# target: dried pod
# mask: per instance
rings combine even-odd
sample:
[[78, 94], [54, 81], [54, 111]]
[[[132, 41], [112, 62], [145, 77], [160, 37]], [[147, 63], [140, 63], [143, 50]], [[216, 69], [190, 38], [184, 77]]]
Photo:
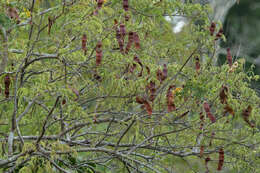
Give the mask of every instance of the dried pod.
[[18, 15], [18, 10], [16, 8], [10, 7], [7, 9], [7, 17], [8, 15], [11, 19], [15, 19], [17, 24], [21, 23], [20, 22], [19, 13]]
[[123, 40], [126, 34], [126, 32], [125, 25], [121, 23], [119, 27], [120, 27], [120, 31], [121, 37]]
[[4, 79], [5, 89], [5, 94], [6, 98], [9, 98], [10, 90], [9, 89], [11, 81], [9, 75], [7, 74]]
[[167, 101], [168, 112], [172, 112], [172, 111], [176, 110], [176, 107], [174, 103], [174, 96], [171, 90], [176, 87], [174, 85], [170, 85], [168, 89], [166, 97], [167, 97], [166, 103]]
[[128, 53], [130, 49], [134, 39], [134, 33], [130, 31], [128, 35], [128, 41], [125, 51], [126, 55]]
[[204, 117], [203, 112], [200, 112], [200, 130], [202, 130], [204, 125]]
[[97, 1], [98, 9], [101, 9], [104, 2], [104, 0], [99, 0]]
[[144, 104], [145, 100], [145, 99], [138, 96], [136, 96], [136, 102], [140, 104]]
[[96, 46], [96, 64], [97, 66], [101, 64], [103, 52], [102, 54], [102, 43], [103, 42], [99, 41]]
[[216, 170], [221, 171], [224, 163], [224, 152], [223, 148], [220, 148], [219, 151], [219, 156], [218, 169]]
[[128, 0], [123, 0], [123, 7], [126, 12], [127, 10], [128, 12], [129, 8]]
[[9, 88], [7, 89], [8, 88], [5, 89], [5, 94], [6, 98], [9, 98], [9, 93], [10, 95]]
[[152, 108], [149, 103], [149, 102], [145, 100], [144, 105], [148, 114], [151, 116], [152, 114]]
[[214, 22], [213, 22], [212, 21], [209, 31], [210, 29], [210, 34], [212, 37], [215, 31], [216, 25]]
[[195, 60], [195, 68], [197, 73], [199, 73], [200, 69], [200, 61], [198, 57], [196, 57]]
[[227, 60], [230, 67], [232, 67], [232, 56], [230, 50], [230, 48], [227, 48]]
[[214, 116], [210, 111], [210, 107], [208, 103], [206, 102], [204, 102], [203, 106], [208, 118], [210, 119], [212, 123], [215, 123], [216, 122], [216, 118]]
[[136, 49], [140, 49], [140, 40], [138, 35], [135, 31], [134, 33], [134, 37], [133, 38], [135, 46]]
[[82, 51], [83, 49], [85, 56], [86, 54], [86, 50], [87, 52], [86, 46], [87, 38], [86, 34], [83, 34], [82, 39]]
[[250, 127], [254, 128], [256, 126], [254, 124], [249, 121], [249, 117], [252, 111], [252, 107], [250, 105], [247, 107], [248, 108], [244, 110], [242, 114], [243, 115], [243, 119], [244, 119], [246, 123], [248, 123]]
[[117, 39], [120, 50], [121, 53], [124, 53], [124, 43], [121, 36], [120, 30], [117, 28], [116, 31], [116, 39]]
[[162, 65], [164, 66], [163, 71], [159, 68], [157, 71], [156, 76], [157, 74], [157, 78], [160, 82], [161, 84], [167, 77], [167, 73], [168, 73], [166, 64]]
[[9, 88], [11, 81], [9, 75], [7, 74], [4, 79], [5, 88]]
[[157, 74], [157, 78], [160, 82], [161, 84], [163, 80], [162, 81], [163, 76], [162, 78], [163, 74], [163, 73], [160, 68], [157, 70], [156, 76]]
[[161, 80], [164, 81], [167, 77], [168, 72], [166, 64], [164, 64], [163, 67], [162, 75]]
[[228, 113], [232, 115], [234, 117], [235, 114], [233, 109], [228, 105], [225, 105], [224, 110], [224, 115], [226, 115]]
[[155, 98], [156, 94], [155, 96], [156, 92], [156, 86], [154, 81], [150, 81], [150, 82], [147, 87], [150, 93], [150, 95], [149, 100], [153, 102]]
[[147, 100], [145, 100], [145, 99], [138, 96], [136, 98], [136, 102], [140, 104], [144, 104], [142, 106], [142, 108], [145, 108], [148, 114], [151, 115], [152, 113], [152, 108]]
[[52, 20], [50, 16], [48, 18], [48, 35], [50, 35], [52, 24], [53, 26], [54, 21]]
[[223, 104], [227, 104], [227, 96], [228, 88], [227, 87], [223, 85], [222, 87], [219, 95], [221, 103]]
[[211, 159], [209, 156], [205, 158], [205, 161], [206, 173], [209, 173], [208, 162], [212, 160]]
[[220, 27], [220, 29], [216, 35], [216, 39], [214, 40], [217, 40], [221, 38], [224, 32], [222, 27], [221, 29]]

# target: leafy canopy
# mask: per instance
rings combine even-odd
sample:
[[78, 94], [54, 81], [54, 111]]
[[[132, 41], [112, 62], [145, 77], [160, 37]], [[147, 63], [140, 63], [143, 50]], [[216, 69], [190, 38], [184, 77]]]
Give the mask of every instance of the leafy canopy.
[[[1, 53], [3, 68], [1, 73], [0, 132], [1, 150], [0, 169], [17, 172], [90, 172], [201, 172], [207, 170], [216, 170], [250, 172], [259, 170], [259, 99], [249, 86], [249, 82], [259, 77], [245, 73], [243, 59], [218, 67], [212, 65], [212, 60], [215, 56], [216, 35], [221, 27], [220, 23], [216, 25], [212, 35], [209, 29], [211, 22], [208, 18], [209, 7], [191, 3], [184, 3], [179, 0], [141, 0], [137, 1], [117, 0], [98, 1], [90, 0], [57, 0], [53, 1], [43, 0], [10, 1], [1, 1], [0, 19], [1, 29]], [[172, 25], [164, 19], [168, 17], [185, 16], [189, 22], [181, 33], [176, 34], [172, 32]]]

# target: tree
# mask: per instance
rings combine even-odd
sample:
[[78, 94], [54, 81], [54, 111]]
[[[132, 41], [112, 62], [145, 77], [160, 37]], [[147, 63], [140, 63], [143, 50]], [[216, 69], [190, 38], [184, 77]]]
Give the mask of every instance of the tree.
[[[221, 33], [221, 24], [211, 24], [208, 18], [208, 7], [179, 1], [159, 1], [143, 0], [139, 1], [117, 0], [80, 0], [30, 1], [1, 1], [2, 6], [0, 15], [1, 27], [1, 108], [0, 131], [1, 151], [0, 168], [5, 172], [148, 172], [197, 172], [217, 170], [251, 172], [259, 170], [259, 99], [249, 85], [249, 81], [255, 80], [259, 77], [245, 73], [243, 58], [232, 63], [232, 55], [228, 56], [228, 64], [218, 67], [212, 65], [211, 61], [214, 56], [215, 41], [224, 37]], [[165, 20], [165, 16], [175, 17], [180, 15], [189, 18], [190, 22], [181, 33], [173, 34], [171, 25]], [[42, 4], [49, 1], [50, 8]]]

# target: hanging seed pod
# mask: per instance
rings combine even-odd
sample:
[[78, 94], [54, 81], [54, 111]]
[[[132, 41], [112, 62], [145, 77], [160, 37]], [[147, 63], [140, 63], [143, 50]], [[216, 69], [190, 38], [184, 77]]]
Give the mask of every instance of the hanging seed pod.
[[203, 106], [206, 113], [208, 117], [211, 121], [213, 123], [217, 122], [216, 121], [216, 119], [212, 113], [211, 113], [209, 104], [206, 102], [204, 102]]
[[227, 60], [230, 67], [232, 67], [232, 56], [230, 50], [230, 48], [227, 48]]
[[235, 114], [234, 111], [229, 105], [225, 105], [224, 110], [224, 116], [228, 113], [232, 115], [234, 118]]
[[200, 62], [198, 57], [196, 57], [195, 60], [195, 67], [197, 74], [199, 74], [200, 68]]
[[145, 101], [144, 105], [149, 116], [150, 115], [151, 117], [152, 113], [152, 108], [149, 103], [148, 101]]
[[11, 19], [15, 19], [17, 24], [19, 24], [21, 22], [19, 16], [17, 9], [12, 7], [9, 7], [7, 10], [7, 17], [8, 15]]
[[242, 114], [245, 122], [249, 124], [250, 127], [254, 128], [256, 126], [249, 121], [249, 117], [252, 111], [252, 107], [250, 105], [247, 107], [248, 108], [244, 110]]
[[168, 72], [166, 64], [163, 65], [164, 68], [163, 68], [161, 80], [164, 81], [167, 77]]
[[102, 43], [103, 42], [99, 41], [96, 46], [96, 64], [97, 66], [101, 64], [102, 58], [102, 54], [103, 56], [102, 51]]
[[87, 52], [86, 46], [87, 38], [86, 34], [83, 34], [82, 39], [82, 50], [84, 51], [84, 55], [86, 55], [86, 50]]
[[9, 93], [10, 95], [9, 88], [5, 88], [5, 94], [6, 98], [9, 98]]
[[140, 40], [138, 35], [135, 31], [134, 33], [134, 37], [133, 38], [135, 46], [136, 49], [140, 49]]
[[123, 41], [121, 37], [120, 31], [117, 27], [116, 30], [116, 39], [117, 39], [120, 50], [121, 53], [124, 53], [124, 45]]
[[217, 40], [221, 38], [224, 32], [222, 28], [220, 28], [220, 29], [216, 35], [216, 39], [214, 40]]
[[214, 22], [213, 23], [212, 21], [210, 28], [210, 34], [212, 37], [215, 31], [216, 25]]
[[127, 10], [128, 12], [129, 8], [128, 0], [123, 0], [123, 7], [126, 12]]
[[218, 169], [216, 170], [221, 171], [224, 163], [224, 152], [223, 148], [220, 148], [219, 151], [219, 156]]
[[163, 73], [160, 68], [157, 70], [156, 76], [157, 74], [157, 78], [160, 82], [161, 83], [162, 83], [162, 79]]
[[121, 37], [124, 41], [125, 34], [126, 36], [126, 32], [125, 25], [124, 24], [120, 24], [119, 28], [120, 26], [120, 31]]
[[204, 117], [203, 112], [200, 112], [200, 130], [202, 130], [204, 125]]
[[160, 82], [161, 84], [167, 77], [167, 73], [168, 73], [166, 64], [162, 65], [164, 66], [163, 71], [159, 68], [158, 69], [156, 74], [157, 76], [157, 78]]
[[221, 104], [222, 103], [223, 104], [227, 104], [227, 96], [228, 88], [227, 87], [223, 85], [219, 94]]
[[205, 157], [205, 161], [206, 173], [209, 173], [208, 162], [212, 160], [211, 159], [209, 156], [206, 158]]
[[104, 2], [104, 0], [99, 0], [97, 1], [98, 9], [101, 9]]
[[167, 101], [168, 112], [172, 112], [172, 111], [176, 110], [176, 107], [174, 103], [174, 96], [171, 90], [176, 87], [174, 85], [170, 85], [168, 89], [166, 97], [167, 97], [166, 103]]
[[125, 51], [125, 52], [127, 55], [129, 51], [133, 42], [134, 37], [134, 33], [130, 31], [128, 35], [128, 41]]
[[9, 88], [11, 81], [9, 75], [7, 74], [4, 79], [5, 88]]
[[136, 97], [136, 102], [140, 104], [142, 104], [142, 108], [146, 109], [147, 113], [150, 115], [152, 115], [152, 108], [148, 101], [141, 97], [137, 96]]
[[6, 98], [9, 98], [10, 91], [9, 90], [10, 85], [11, 81], [9, 75], [7, 74], [4, 79], [5, 89], [5, 94]]
[[48, 20], [48, 35], [50, 35], [51, 29], [54, 22], [49, 15]]
[[155, 96], [156, 90], [156, 86], [154, 81], [149, 81], [151, 82], [147, 85], [148, 91], [149, 89], [150, 95], [149, 100], [153, 102], [155, 98], [156, 94]]
[[138, 96], [136, 96], [136, 102], [140, 104], [144, 104], [145, 100], [145, 99]]

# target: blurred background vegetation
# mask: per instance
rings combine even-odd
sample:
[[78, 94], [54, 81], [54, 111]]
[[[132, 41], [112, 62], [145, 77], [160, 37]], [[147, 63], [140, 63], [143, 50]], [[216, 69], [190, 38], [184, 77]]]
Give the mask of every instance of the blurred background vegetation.
[[[218, 60], [219, 65], [223, 64], [226, 60], [226, 55], [225, 51], [227, 47], [231, 48], [234, 60], [241, 58], [246, 58], [246, 63], [245, 68], [250, 74], [252, 70], [256, 74], [260, 75], [260, 33], [259, 35], [260, 27], [260, 0], [241, 0], [239, 3], [234, 5], [229, 11], [226, 17], [225, 21], [223, 25], [224, 29], [224, 33], [227, 39], [226, 42], [221, 41], [221, 46], [223, 50], [219, 57], [219, 62]], [[252, 87], [260, 94], [260, 81], [252, 83]]]

